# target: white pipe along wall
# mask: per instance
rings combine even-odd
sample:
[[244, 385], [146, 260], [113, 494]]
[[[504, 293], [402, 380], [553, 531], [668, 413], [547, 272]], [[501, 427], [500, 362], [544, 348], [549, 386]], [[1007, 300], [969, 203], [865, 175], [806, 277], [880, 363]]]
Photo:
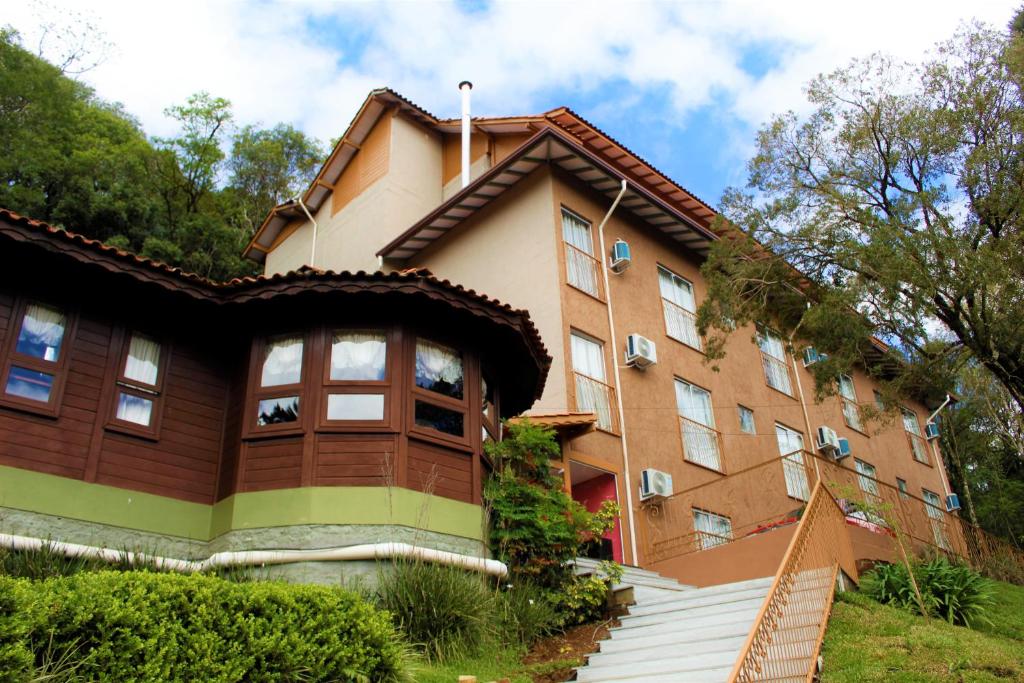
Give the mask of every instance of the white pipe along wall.
[[468, 186], [470, 182], [470, 145], [471, 127], [470, 104], [470, 96], [472, 88], [472, 83], [468, 81], [463, 81], [459, 85], [462, 97], [461, 132], [461, 187], [464, 188]]
[[0, 533], [0, 546], [15, 550], [38, 551], [44, 548], [71, 557], [85, 557], [111, 562], [126, 562], [130, 564], [151, 564], [157, 568], [189, 573], [206, 571], [218, 567], [271, 565], [318, 561], [343, 561], [412, 558], [443, 565], [458, 567], [502, 578], [509, 572], [506, 566], [500, 561], [425, 548], [405, 543], [379, 543], [320, 549], [296, 550], [227, 551], [214, 554], [204, 560], [188, 560], [115, 550], [107, 548]]

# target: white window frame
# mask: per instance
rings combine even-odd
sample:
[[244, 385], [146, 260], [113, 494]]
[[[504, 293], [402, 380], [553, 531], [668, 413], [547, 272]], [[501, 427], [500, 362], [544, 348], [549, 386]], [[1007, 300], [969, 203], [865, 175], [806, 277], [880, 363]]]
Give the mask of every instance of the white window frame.
[[851, 375], [844, 374], [840, 374], [837, 381], [841, 405], [845, 423], [849, 427], [860, 432], [864, 430], [861, 420], [859, 404], [858, 404], [854, 380]]
[[693, 283], [662, 265], [657, 265], [658, 273], [659, 291], [662, 301], [663, 314], [667, 336], [695, 349], [702, 350], [702, 341], [698, 333], [696, 323], [696, 314], [695, 291]]
[[[614, 398], [612, 388], [606, 381], [606, 363], [603, 342], [576, 330], [570, 330], [570, 352], [576, 392], [576, 406], [578, 411], [595, 413], [597, 417], [597, 427], [606, 431], [614, 431], [615, 422], [613, 410]], [[593, 358], [584, 358], [577, 353], [577, 349], [588, 348], [583, 345], [590, 345], [591, 350], [596, 348], [599, 353], [600, 362], [595, 364]]]
[[[600, 276], [600, 262], [595, 255], [593, 230], [590, 222], [563, 206], [561, 210], [562, 222], [562, 238], [565, 246], [566, 272], [566, 280], [569, 285], [596, 298], [601, 298]], [[586, 239], [576, 239], [571, 227], [583, 229], [586, 234]]]
[[[776, 442], [783, 468], [784, 479], [787, 491], [787, 495], [798, 500], [808, 501], [810, 497], [810, 488], [805, 465], [803, 449], [805, 443], [803, 433], [776, 422], [775, 427]], [[786, 445], [783, 442], [782, 436], [786, 436]], [[795, 444], [799, 448], [792, 448]]]
[[692, 508], [693, 520], [696, 544], [699, 550], [705, 550], [726, 544], [733, 539], [733, 531], [730, 517], [698, 508]]
[[794, 396], [791, 377], [789, 371], [788, 355], [785, 349], [785, 344], [780, 336], [767, 328], [758, 328], [757, 337], [758, 346], [762, 356], [762, 363], [766, 383], [774, 389], [789, 396]]
[[[755, 415], [753, 410], [739, 403], [737, 407], [740, 431], [745, 434], [755, 435], [757, 433], [756, 426]], [[746, 429], [744, 425], [744, 414], [749, 415], [749, 421], [750, 429]]]
[[675, 378], [675, 387], [677, 410], [680, 417], [681, 433], [685, 460], [723, 473], [721, 445], [718, 432], [715, 427], [714, 411], [710, 392], [698, 386], [679, 378]]

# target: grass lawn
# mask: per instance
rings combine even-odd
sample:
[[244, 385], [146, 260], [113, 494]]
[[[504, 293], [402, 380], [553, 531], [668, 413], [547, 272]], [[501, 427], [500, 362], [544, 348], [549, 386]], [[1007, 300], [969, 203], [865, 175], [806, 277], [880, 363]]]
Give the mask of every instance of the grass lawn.
[[518, 649], [495, 649], [473, 658], [448, 664], [423, 664], [415, 674], [416, 683], [455, 683], [460, 675], [473, 675], [482, 683], [507, 678], [513, 683], [531, 683], [535, 676], [567, 667], [579, 666], [583, 660], [576, 658], [571, 658], [557, 662], [549, 662], [527, 665], [521, 663], [524, 652]]
[[868, 681], [923, 682], [1024, 681], [1024, 588], [994, 581], [994, 603], [989, 615], [992, 622], [974, 629], [952, 626], [935, 618], [925, 620], [908, 612], [879, 604], [864, 596], [849, 593], [838, 595], [823, 645], [824, 667], [821, 678], [822, 683], [839, 683]]

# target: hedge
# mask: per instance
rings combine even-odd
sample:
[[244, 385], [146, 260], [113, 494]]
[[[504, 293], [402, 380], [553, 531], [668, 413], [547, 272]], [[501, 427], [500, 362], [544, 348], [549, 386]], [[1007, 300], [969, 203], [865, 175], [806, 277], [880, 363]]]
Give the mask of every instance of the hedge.
[[386, 681], [407, 679], [407, 649], [387, 613], [378, 610], [356, 595], [338, 588], [265, 582], [238, 584], [211, 576], [102, 571], [37, 581], [0, 577], [0, 682], [20, 683], [28, 679], [49, 659], [67, 655], [77, 666], [73, 673], [87, 681]]

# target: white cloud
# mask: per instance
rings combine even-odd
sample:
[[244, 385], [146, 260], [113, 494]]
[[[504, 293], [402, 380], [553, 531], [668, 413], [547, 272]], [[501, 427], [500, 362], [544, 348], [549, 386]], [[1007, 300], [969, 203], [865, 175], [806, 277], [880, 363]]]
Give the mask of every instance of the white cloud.
[[[439, 115], [455, 115], [458, 102], [456, 84], [465, 77], [475, 82], [474, 109], [479, 114], [532, 113], [549, 104], [551, 92], [601, 92], [610, 82], [618, 85], [601, 109], [638, 101], [634, 93], [663, 89], [673, 110], [664, 113], [678, 121], [704, 107], [713, 107], [737, 127], [736, 137], [725, 143], [738, 154], [752, 140], [751, 131], [772, 113], [801, 106], [803, 85], [816, 73], [840, 67], [851, 58], [882, 50], [912, 60], [972, 16], [1002, 27], [1014, 12], [1016, 0], [961, 2], [903, 2], [864, 0], [855, 3], [742, 1], [667, 3], [625, 2], [498, 3], [482, 12], [463, 13], [453, 4], [428, 2], [384, 4], [330, 2], [326, 0], [148, 3], [100, 0], [79, 6], [69, 0], [51, 0], [60, 13], [70, 7], [90, 16], [117, 49], [109, 60], [83, 76], [104, 98], [120, 101], [143, 122], [148, 134], [167, 134], [173, 127], [161, 111], [200, 89], [231, 99], [239, 123], [288, 121], [323, 139], [340, 135], [370, 88], [387, 84]], [[38, 22], [30, 6], [11, 4], [3, 19], [20, 30], [31, 45]], [[744, 57], [754, 50], [773, 58], [766, 72], [751, 73], [744, 69]], [[359, 54], [346, 36], [358, 36]]]

